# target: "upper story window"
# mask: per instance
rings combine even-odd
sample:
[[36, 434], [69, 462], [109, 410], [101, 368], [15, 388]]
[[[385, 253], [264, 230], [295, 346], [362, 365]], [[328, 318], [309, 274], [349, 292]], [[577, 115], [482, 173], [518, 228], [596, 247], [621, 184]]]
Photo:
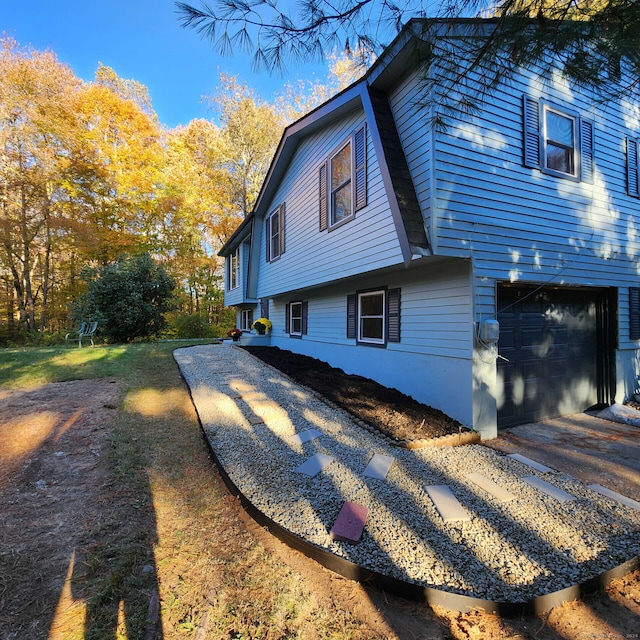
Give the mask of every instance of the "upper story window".
[[594, 170], [594, 156], [593, 123], [574, 112], [556, 106], [546, 101], [539, 101], [524, 95], [523, 103], [524, 133], [524, 166], [537, 168], [545, 173], [574, 180], [592, 183]]
[[282, 204], [266, 218], [266, 259], [268, 263], [279, 258], [285, 251], [285, 206]]
[[542, 138], [544, 163], [547, 169], [576, 177], [578, 150], [576, 136], [577, 122], [575, 117], [564, 114], [544, 104], [543, 109], [543, 128], [544, 134]]
[[366, 125], [363, 125], [338, 147], [321, 166], [319, 170], [319, 196], [320, 230], [332, 229], [353, 218], [358, 210], [366, 206], [367, 200], [366, 177], [367, 168], [366, 163]]
[[354, 212], [352, 207], [351, 152], [351, 142], [349, 141], [341, 150], [329, 159], [330, 191], [330, 226], [333, 226], [351, 216]]
[[232, 290], [240, 286], [240, 266], [241, 268], [240, 259], [240, 247], [238, 247], [232, 254], [227, 257], [227, 289]]

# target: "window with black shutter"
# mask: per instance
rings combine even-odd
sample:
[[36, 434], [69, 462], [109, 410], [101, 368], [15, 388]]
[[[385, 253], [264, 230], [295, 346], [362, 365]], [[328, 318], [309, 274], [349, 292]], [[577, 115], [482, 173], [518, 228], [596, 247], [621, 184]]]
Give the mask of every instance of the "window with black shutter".
[[347, 338], [354, 339], [360, 344], [376, 346], [383, 346], [389, 343], [399, 343], [401, 328], [401, 292], [399, 288], [389, 289], [370, 290], [358, 292], [347, 297]]
[[523, 165], [529, 167], [536, 168], [547, 174], [589, 183], [594, 183], [594, 127], [592, 121], [581, 117], [577, 113], [557, 106], [545, 100], [537, 100], [525, 95], [523, 99]]
[[335, 228], [352, 219], [357, 211], [366, 206], [367, 202], [367, 182], [366, 125], [363, 125], [344, 141], [327, 159], [319, 168], [318, 178], [319, 182], [319, 231]]
[[279, 258], [285, 252], [285, 205], [283, 203], [267, 217], [265, 226], [266, 228], [266, 258], [267, 262], [271, 262]]

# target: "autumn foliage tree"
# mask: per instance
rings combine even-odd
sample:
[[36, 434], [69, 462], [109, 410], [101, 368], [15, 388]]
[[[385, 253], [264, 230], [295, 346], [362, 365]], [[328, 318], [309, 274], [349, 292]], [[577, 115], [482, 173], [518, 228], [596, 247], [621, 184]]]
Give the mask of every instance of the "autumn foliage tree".
[[80, 84], [70, 69], [60, 64], [52, 53], [28, 52], [20, 49], [14, 40], [2, 40], [0, 52], [0, 237], [2, 255], [2, 275], [7, 303], [7, 324], [12, 330], [16, 324], [31, 332], [43, 327], [47, 322], [46, 308], [49, 301], [54, 268], [53, 256], [63, 242], [67, 220], [65, 185], [73, 169], [72, 150], [77, 131], [74, 112], [75, 98]]
[[162, 136], [157, 123], [136, 100], [118, 94], [111, 85], [117, 85], [113, 73], [109, 82], [84, 83], [50, 51], [42, 52], [20, 46], [10, 38], [1, 41], [0, 58], [0, 270], [5, 334], [38, 334], [67, 322], [69, 304], [83, 289], [77, 274], [88, 264], [105, 264], [117, 258], [123, 251], [138, 252], [152, 249], [157, 213], [156, 187], [163, 164]]
[[82, 81], [50, 51], [41, 52], [6, 38], [0, 41], [0, 343], [28, 338], [41, 339], [46, 333], [64, 333], [71, 328], [73, 303], [87, 291], [86, 270], [113, 269], [124, 256], [151, 255], [176, 283], [177, 314], [197, 315], [181, 325], [224, 323], [223, 266], [216, 253], [253, 207], [285, 124], [329, 97], [332, 91], [347, 83], [353, 68], [337, 61], [326, 84], [287, 86], [284, 94], [269, 104], [236, 78], [222, 74], [217, 94], [207, 97], [213, 115], [167, 131], [159, 124], [147, 88], [135, 81], [119, 77], [113, 69], [100, 64], [92, 82]]
[[[133, 81], [121, 79], [110, 68], [100, 65], [94, 82], [83, 82], [50, 51], [43, 52], [21, 47], [13, 40], [4, 38], [0, 52], [0, 256], [1, 307], [0, 337], [37, 336], [69, 326], [71, 304], [87, 287], [78, 274], [85, 268], [114, 264], [121, 255], [152, 252], [178, 273], [184, 266], [174, 257], [206, 255], [208, 235], [202, 232], [206, 217], [220, 197], [214, 185], [222, 179], [208, 174], [199, 182], [201, 200], [208, 200], [207, 206], [192, 206], [196, 187], [193, 177], [200, 174], [208, 160], [178, 153], [167, 141], [168, 134], [159, 125], [145, 87]], [[198, 140], [202, 149], [210, 147], [210, 140]], [[178, 164], [184, 178], [174, 180]]]
[[219, 165], [225, 174], [228, 204], [234, 212], [244, 217], [252, 210], [273, 155], [284, 129], [286, 122], [273, 105], [260, 100], [253, 91], [233, 77], [222, 74], [220, 79], [221, 84], [215, 96], [207, 98], [214, 112], [214, 117], [219, 123], [219, 135], [217, 152]]
[[163, 174], [163, 185], [159, 216], [158, 243], [169, 262], [169, 268], [180, 281], [181, 302], [179, 311], [190, 314], [202, 314], [207, 321], [214, 321], [222, 306], [215, 295], [222, 285], [222, 266], [218, 262], [215, 249], [220, 245], [219, 236], [225, 236], [227, 227], [235, 225], [226, 221], [228, 217], [236, 219], [230, 212], [230, 203], [225, 185], [226, 177], [218, 163], [219, 130], [210, 120], [198, 119], [192, 121], [186, 126], [169, 131], [166, 136], [166, 161]]

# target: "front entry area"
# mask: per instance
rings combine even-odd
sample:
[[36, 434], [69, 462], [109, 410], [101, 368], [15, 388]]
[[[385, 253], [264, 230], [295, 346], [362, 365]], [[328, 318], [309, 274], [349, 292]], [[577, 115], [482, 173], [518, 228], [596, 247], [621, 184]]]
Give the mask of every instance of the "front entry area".
[[608, 290], [564, 287], [554, 288], [499, 285], [497, 295], [498, 309], [497, 318], [500, 325], [499, 354], [497, 373], [499, 395], [497, 399], [498, 413], [498, 429], [584, 411], [593, 405], [609, 403], [610, 373], [610, 326], [611, 308], [615, 303]]

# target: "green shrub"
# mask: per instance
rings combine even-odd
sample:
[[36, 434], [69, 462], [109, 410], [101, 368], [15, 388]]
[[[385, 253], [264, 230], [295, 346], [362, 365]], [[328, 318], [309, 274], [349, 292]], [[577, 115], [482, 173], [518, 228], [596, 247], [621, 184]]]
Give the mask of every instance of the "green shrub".
[[88, 281], [88, 290], [76, 303], [73, 315], [78, 322], [82, 320], [99, 322], [99, 332], [108, 342], [129, 342], [135, 339], [157, 336], [166, 326], [164, 314], [171, 309], [172, 295], [176, 285], [172, 278], [147, 254], [124, 258], [95, 270], [83, 273], [83, 278]]
[[210, 338], [215, 337], [214, 329], [207, 321], [206, 317], [201, 314], [195, 313], [191, 314], [182, 314], [175, 317], [170, 328], [170, 334], [176, 338], [180, 339], [191, 338]]

